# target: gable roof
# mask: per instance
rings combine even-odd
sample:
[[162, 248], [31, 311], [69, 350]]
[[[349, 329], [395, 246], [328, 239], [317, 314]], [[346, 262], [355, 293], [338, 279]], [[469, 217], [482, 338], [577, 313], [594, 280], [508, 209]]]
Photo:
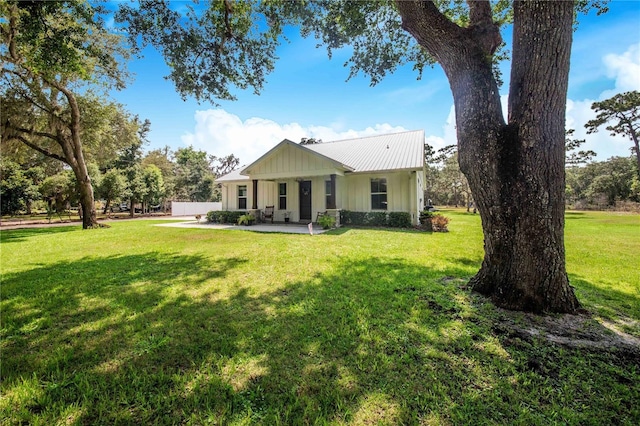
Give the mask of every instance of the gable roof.
[[248, 166], [247, 166], [240, 171], [240, 175], [250, 175], [253, 168], [260, 163], [271, 157], [280, 151], [289, 147], [303, 151], [327, 161], [335, 168], [345, 171], [353, 171], [353, 168], [331, 157], [315, 151], [311, 149], [311, 145], [302, 145], [286, 139], [284, 140]]
[[326, 142], [310, 145], [302, 145], [285, 139], [254, 162], [217, 179], [218, 182], [248, 180], [253, 169], [287, 147], [291, 147], [314, 155], [331, 163], [336, 169], [348, 172], [371, 172], [405, 170], [421, 170], [424, 166], [424, 148], [425, 138], [423, 130], [411, 131]]
[[349, 166], [356, 172], [365, 172], [416, 169], [422, 169], [424, 164], [424, 150], [425, 138], [423, 130], [418, 130], [397, 133], [371, 136], [310, 145], [305, 146], [311, 150]]

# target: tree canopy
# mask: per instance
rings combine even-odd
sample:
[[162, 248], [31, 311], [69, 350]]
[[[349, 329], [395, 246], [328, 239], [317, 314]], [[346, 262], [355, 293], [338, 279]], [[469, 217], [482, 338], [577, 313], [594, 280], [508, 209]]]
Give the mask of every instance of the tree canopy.
[[[87, 132], [84, 110], [94, 105], [91, 101], [83, 103], [83, 96], [88, 96], [87, 88], [117, 89], [124, 86], [126, 75], [121, 60], [128, 58], [128, 51], [124, 46], [122, 36], [111, 31], [105, 24], [100, 14], [100, 7], [93, 7], [89, 2], [73, 1], [41, 2], [33, 1], [24, 2], [0, 0], [0, 33], [3, 42], [0, 48], [3, 108], [2, 142], [16, 140], [45, 155], [68, 164], [74, 172], [78, 185], [83, 213], [83, 228], [90, 228], [98, 225], [95, 212], [93, 191], [85, 157], [83, 141], [98, 132]], [[91, 116], [95, 121], [101, 113]]]
[[640, 178], [640, 92], [636, 91], [631, 91], [618, 94], [606, 100], [593, 103], [591, 108], [597, 113], [596, 118], [586, 123], [585, 127], [588, 133], [592, 133], [597, 132], [600, 127], [608, 123], [606, 130], [610, 132], [611, 136], [621, 135], [629, 138], [633, 143], [632, 151], [636, 156], [638, 171], [638, 175]]

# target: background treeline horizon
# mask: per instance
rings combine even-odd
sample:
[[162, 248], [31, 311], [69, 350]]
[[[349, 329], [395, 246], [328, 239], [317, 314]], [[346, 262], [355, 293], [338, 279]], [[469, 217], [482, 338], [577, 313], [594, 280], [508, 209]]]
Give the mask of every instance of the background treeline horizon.
[[[241, 160], [232, 154], [225, 157], [215, 157], [189, 146], [172, 151], [169, 147], [143, 152], [149, 122], [142, 123], [133, 143], [114, 149], [108, 155], [103, 149], [99, 155], [90, 156], [87, 164], [103, 214], [110, 210], [118, 211], [118, 203], [125, 203], [129, 206], [139, 205], [142, 212], [168, 209], [167, 201], [220, 201], [221, 195], [214, 179], [238, 168]], [[0, 163], [0, 182], [2, 215], [30, 214], [36, 211], [63, 211], [78, 204], [78, 193], [73, 172], [61, 162], [19, 145], [3, 148]], [[591, 151], [577, 151], [581, 142], [571, 139], [569, 130], [567, 139], [566, 200], [568, 209], [621, 210], [640, 211], [640, 181], [634, 156], [613, 158], [594, 162], [595, 153]], [[426, 183], [425, 200], [437, 206], [462, 206], [473, 210], [474, 202], [469, 186], [459, 167], [456, 146], [452, 145], [436, 151], [426, 144]]]

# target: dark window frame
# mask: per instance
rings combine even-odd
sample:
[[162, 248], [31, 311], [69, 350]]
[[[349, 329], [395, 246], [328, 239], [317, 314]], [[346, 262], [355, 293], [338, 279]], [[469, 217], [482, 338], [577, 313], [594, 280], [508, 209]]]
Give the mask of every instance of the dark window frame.
[[371, 202], [371, 210], [387, 210], [388, 208], [387, 195], [388, 197], [388, 186], [386, 178], [370, 178]]
[[285, 182], [280, 182], [278, 185], [278, 209], [281, 210], [286, 210], [287, 208], [287, 183]]
[[[246, 210], [247, 208], [247, 202], [248, 194], [247, 185], [238, 185], [238, 209], [241, 210]], [[243, 194], [244, 191], [244, 196]]]
[[331, 180], [326, 180], [325, 183], [325, 208], [328, 209], [331, 204], [330, 199], [332, 195], [331, 192]]

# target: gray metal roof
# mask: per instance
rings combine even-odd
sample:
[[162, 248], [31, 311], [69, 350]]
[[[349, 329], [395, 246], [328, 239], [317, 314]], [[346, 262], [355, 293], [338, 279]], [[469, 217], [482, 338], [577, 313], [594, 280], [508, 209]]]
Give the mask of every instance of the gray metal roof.
[[[410, 131], [327, 142], [317, 144], [300, 146], [333, 160], [351, 169], [355, 172], [373, 172], [399, 170], [415, 170], [422, 169], [424, 165], [424, 152], [425, 136], [423, 130]], [[265, 157], [268, 153], [247, 167], [243, 167], [217, 179], [216, 182], [247, 180], [248, 176], [240, 174]], [[285, 140], [281, 144], [289, 141]]]
[[215, 181], [218, 182], [241, 181], [244, 180], [250, 180], [249, 176], [239, 174], [244, 169], [244, 165], [242, 167], [231, 172], [216, 179]]
[[422, 169], [424, 164], [424, 150], [425, 138], [423, 130], [405, 132], [350, 139], [305, 146], [311, 150], [349, 166], [356, 172], [366, 172], [413, 169]]

